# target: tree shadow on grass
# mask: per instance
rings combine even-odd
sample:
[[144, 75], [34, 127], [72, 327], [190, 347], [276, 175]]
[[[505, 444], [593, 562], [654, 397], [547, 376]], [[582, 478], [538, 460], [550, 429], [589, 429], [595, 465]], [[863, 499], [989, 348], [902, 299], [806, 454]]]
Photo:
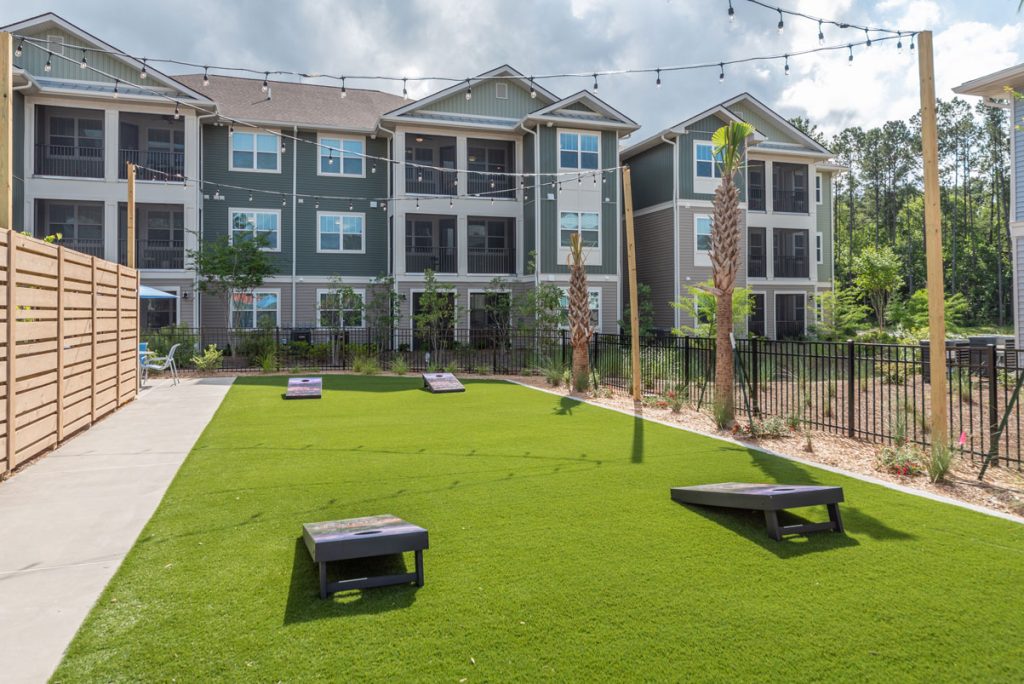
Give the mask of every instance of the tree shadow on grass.
[[[325, 599], [320, 599], [317, 565], [313, 562], [301, 537], [296, 539], [292, 573], [283, 621], [284, 626], [328, 618], [375, 614], [408, 607], [415, 601], [417, 588], [413, 583], [360, 590], [351, 590], [337, 593]], [[387, 556], [375, 557], [328, 564], [328, 581], [380, 575], [409, 573], [402, 553]]]
[[572, 415], [574, 409], [582, 404], [581, 400], [574, 399], [568, 396], [561, 396], [558, 402], [558, 406], [552, 411], [556, 415]]

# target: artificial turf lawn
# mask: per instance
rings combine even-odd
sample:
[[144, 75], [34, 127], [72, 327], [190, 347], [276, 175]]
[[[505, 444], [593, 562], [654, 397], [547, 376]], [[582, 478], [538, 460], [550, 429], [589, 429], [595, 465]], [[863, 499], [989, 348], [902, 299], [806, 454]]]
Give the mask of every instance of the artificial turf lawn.
[[[323, 400], [283, 401], [285, 377], [241, 378], [235, 383], [137, 542], [76, 637], [53, 679], [60, 681], [507, 681], [511, 680], [862, 681], [1020, 681], [1024, 676], [1024, 527], [559, 397], [499, 382], [468, 382], [465, 394], [431, 395], [419, 389], [420, 379], [326, 376]], [[425, 585], [382, 588], [318, 599], [316, 569], [300, 541], [301, 523], [390, 512], [429, 529]], [[690, 508], [670, 501], [669, 486], [719, 481], [826, 483], [844, 486], [846, 536], [822, 533], [779, 543], [767, 539], [761, 516]]]

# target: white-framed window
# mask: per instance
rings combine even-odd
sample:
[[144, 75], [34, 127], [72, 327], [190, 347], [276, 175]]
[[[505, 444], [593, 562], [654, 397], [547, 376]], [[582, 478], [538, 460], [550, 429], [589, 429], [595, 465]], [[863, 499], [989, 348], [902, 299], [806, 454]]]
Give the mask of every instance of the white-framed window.
[[819, 324], [823, 322], [823, 302], [821, 296], [821, 292], [817, 292], [813, 295], [813, 299], [815, 322]]
[[241, 239], [247, 239], [259, 236], [265, 237], [267, 242], [264, 251], [280, 252], [280, 220], [281, 214], [279, 210], [257, 209], [229, 209], [231, 242]]
[[711, 261], [710, 256], [712, 248], [712, 216], [699, 214], [694, 216], [694, 238], [695, 242], [694, 247], [694, 261], [696, 266], [711, 266]]
[[280, 325], [280, 291], [275, 289], [258, 289], [251, 292], [233, 292], [230, 298], [229, 320], [231, 328], [250, 329], [256, 329], [264, 327], [276, 327]]
[[503, 99], [507, 100], [509, 98], [509, 94], [508, 84], [504, 82], [499, 82], [495, 84], [495, 95], [496, 99]]
[[324, 253], [365, 253], [365, 213], [355, 213], [318, 212], [317, 217], [318, 231], [317, 252]]
[[319, 155], [318, 175], [330, 175], [360, 177], [365, 177], [365, 138], [318, 135]]
[[721, 160], [721, 152], [717, 156], [714, 152], [714, 147], [711, 142], [703, 141], [696, 141], [694, 144], [694, 173], [696, 178], [716, 179], [721, 178], [721, 169], [719, 164]]
[[242, 129], [235, 129], [229, 135], [229, 170], [240, 171], [275, 173], [280, 173], [281, 149], [281, 143], [279, 134], [254, 130]]
[[579, 233], [584, 247], [593, 248], [600, 248], [600, 215], [595, 212], [581, 212], [563, 211], [560, 215], [560, 247], [567, 248], [571, 246], [571, 237], [573, 233]]
[[818, 173], [815, 177], [815, 198], [816, 204], [822, 204], [822, 199], [823, 195], [822, 186], [823, 181], [822, 174]]
[[352, 296], [359, 301], [345, 300], [337, 289], [318, 289], [316, 293], [317, 319], [317, 326], [323, 328], [360, 328], [365, 327], [364, 307], [365, 303], [365, 290], [352, 288]]
[[[601, 329], [601, 288], [588, 288], [589, 304], [591, 315], [591, 325], [596, 331]], [[560, 301], [560, 306], [563, 320], [568, 321], [569, 297], [569, 292], [568, 288], [560, 288], [561, 292]], [[559, 326], [563, 328], [568, 328], [567, 322]]]
[[600, 156], [599, 151], [600, 139], [599, 134], [569, 131], [559, 131], [559, 167], [565, 169], [598, 169], [600, 165]]
[[819, 232], [816, 235], [816, 263], [820, 265], [823, 263], [823, 234]]

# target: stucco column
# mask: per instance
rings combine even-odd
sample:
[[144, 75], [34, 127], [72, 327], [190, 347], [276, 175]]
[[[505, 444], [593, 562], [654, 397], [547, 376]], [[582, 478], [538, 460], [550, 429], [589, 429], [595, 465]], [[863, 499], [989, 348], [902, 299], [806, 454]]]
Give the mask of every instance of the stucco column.
[[457, 217], [457, 230], [456, 234], [457, 254], [457, 263], [458, 273], [463, 275], [468, 273], [468, 218], [462, 214]]
[[118, 249], [119, 245], [118, 236], [118, 201], [106, 201], [104, 204], [104, 225], [103, 229], [104, 249], [104, 258], [109, 261], [118, 262]]
[[119, 112], [115, 109], [104, 110], [104, 177], [107, 182], [117, 182], [119, 175]]

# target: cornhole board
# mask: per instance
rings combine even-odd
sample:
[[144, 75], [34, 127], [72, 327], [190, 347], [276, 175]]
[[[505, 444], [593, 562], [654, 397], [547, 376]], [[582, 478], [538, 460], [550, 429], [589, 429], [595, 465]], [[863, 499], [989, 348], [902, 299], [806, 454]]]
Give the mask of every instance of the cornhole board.
[[443, 373], [424, 373], [422, 376], [424, 383], [424, 387], [433, 393], [465, 392], [465, 388], [459, 380], [451, 373], [441, 372]]
[[300, 378], [289, 378], [286, 392], [284, 396], [285, 399], [320, 399], [322, 396], [322, 377], [302, 377]]
[[[784, 534], [804, 534], [812, 532], [829, 530], [840, 533], [844, 531], [838, 506], [844, 499], [842, 487], [835, 486], [737, 483], [720, 483], [703, 485], [671, 488], [671, 499], [686, 504], [764, 511], [768, 536], [779, 542]], [[828, 522], [799, 524], [780, 526], [777, 515], [780, 510], [825, 504], [830, 518]]]
[[[428, 531], [390, 514], [367, 517], [303, 524], [303, 539], [313, 561], [317, 563], [319, 574], [320, 597], [325, 598], [334, 593], [351, 589], [359, 589], [414, 582], [420, 587], [424, 584], [423, 561], [423, 550], [429, 548]], [[408, 551], [414, 552], [416, 570], [412, 573], [369, 577], [327, 582], [327, 563], [352, 559], [396, 554]]]

